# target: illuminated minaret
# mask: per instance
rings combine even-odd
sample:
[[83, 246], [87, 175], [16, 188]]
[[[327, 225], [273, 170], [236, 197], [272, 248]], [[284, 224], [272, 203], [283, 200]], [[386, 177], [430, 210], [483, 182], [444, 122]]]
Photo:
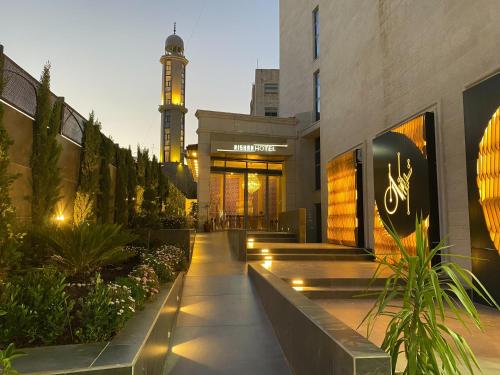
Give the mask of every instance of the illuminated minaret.
[[176, 33], [176, 26], [174, 22], [174, 33], [166, 39], [165, 48], [165, 53], [160, 59], [163, 69], [163, 74], [161, 102], [159, 109], [161, 113], [161, 139], [160, 162], [184, 162], [185, 115], [187, 111], [185, 107], [185, 68], [188, 62], [184, 55], [184, 45], [183, 41]]

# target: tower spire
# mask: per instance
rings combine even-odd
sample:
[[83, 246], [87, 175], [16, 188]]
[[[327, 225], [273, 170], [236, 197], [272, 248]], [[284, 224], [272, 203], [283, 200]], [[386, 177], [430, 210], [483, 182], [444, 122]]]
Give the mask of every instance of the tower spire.
[[174, 36], [176, 33], [176, 22], [174, 22]]

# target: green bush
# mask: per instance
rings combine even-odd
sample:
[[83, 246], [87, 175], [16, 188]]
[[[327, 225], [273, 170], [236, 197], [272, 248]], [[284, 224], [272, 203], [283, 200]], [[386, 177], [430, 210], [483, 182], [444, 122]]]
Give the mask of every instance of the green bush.
[[184, 229], [188, 228], [188, 219], [186, 216], [180, 215], [164, 214], [160, 217], [161, 223], [161, 227], [164, 229]]
[[143, 264], [138, 266], [131, 272], [129, 276], [141, 284], [148, 298], [151, 297], [159, 292], [159, 281], [157, 276], [153, 268], [148, 265]]
[[131, 294], [131, 289], [124, 285], [120, 285], [112, 283], [104, 283], [98, 274], [89, 293], [86, 297], [79, 298], [76, 315], [78, 319], [79, 325], [75, 332], [78, 341], [83, 343], [104, 341], [108, 340], [116, 333], [135, 312], [135, 301]]
[[124, 246], [134, 240], [135, 236], [126, 231], [122, 231], [120, 225], [110, 224], [84, 223], [77, 226], [69, 226], [58, 228], [52, 228], [45, 233], [54, 252], [52, 259], [56, 266], [68, 275], [78, 279], [85, 279], [98, 270], [100, 267], [111, 264], [116, 264], [124, 261], [134, 255], [124, 249]]
[[119, 285], [124, 286], [130, 289], [130, 293], [132, 297], [135, 301], [135, 308], [141, 310], [143, 309], [145, 304], [148, 297], [147, 291], [143, 284], [134, 277], [129, 276], [125, 277], [118, 277], [114, 282]]
[[14, 344], [10, 343], [5, 350], [0, 350], [0, 374], [5, 375], [18, 375], [18, 373], [12, 366], [12, 360], [18, 357], [25, 355], [24, 353], [16, 349]]
[[158, 279], [161, 283], [172, 281], [175, 277], [174, 269], [172, 267], [167, 256], [162, 251], [156, 251], [152, 253], [146, 253], [142, 255], [142, 259], [143, 263], [148, 265], [152, 267], [157, 275]]
[[21, 347], [31, 345], [56, 343], [59, 337], [63, 335], [69, 323], [69, 313], [73, 305], [65, 291], [66, 283], [64, 276], [55, 270], [50, 268], [33, 270], [28, 274], [13, 278], [3, 286], [0, 298], [0, 304], [5, 313], [0, 319], [0, 345], [6, 345], [12, 342]]
[[172, 269], [176, 272], [178, 272], [186, 270], [188, 264], [185, 252], [181, 249], [175, 246], [171, 245], [162, 245], [153, 252], [157, 254], [162, 254], [162, 257], [164, 257], [165, 261], [169, 263]]

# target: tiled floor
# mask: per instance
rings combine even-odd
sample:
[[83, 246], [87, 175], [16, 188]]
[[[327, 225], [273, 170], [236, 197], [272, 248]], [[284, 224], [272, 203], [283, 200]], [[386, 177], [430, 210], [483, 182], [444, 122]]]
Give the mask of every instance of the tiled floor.
[[[446, 322], [447, 326], [457, 331], [467, 339], [473, 350], [476, 354], [484, 375], [500, 375], [500, 312], [494, 310], [490, 308], [478, 306], [485, 329], [484, 333], [472, 327], [469, 333], [456, 321], [450, 318]], [[373, 304], [373, 300], [337, 299], [333, 300], [314, 300], [334, 316], [352, 328], [358, 330], [358, 332], [366, 336], [366, 324], [359, 328], [358, 327], [360, 323]], [[383, 317], [378, 320], [369, 339], [378, 346], [382, 343], [385, 331], [389, 318]], [[397, 370], [403, 370], [405, 363], [401, 363]], [[464, 370], [463, 375], [469, 372]]]
[[192, 375], [231, 374], [245, 375], [262, 374], [291, 374], [290, 370], [269, 322], [246, 274], [246, 264], [232, 260], [225, 234], [226, 233], [198, 234], [196, 238], [193, 260], [185, 280], [180, 311], [173, 339], [173, 348], [167, 359], [165, 374], [181, 375], [186, 374]]

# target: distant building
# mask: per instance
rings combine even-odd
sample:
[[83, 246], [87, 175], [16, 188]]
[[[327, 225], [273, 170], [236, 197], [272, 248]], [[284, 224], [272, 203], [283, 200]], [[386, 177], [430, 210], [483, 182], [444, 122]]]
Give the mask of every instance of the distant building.
[[169, 162], [182, 163], [184, 156], [185, 118], [187, 111], [185, 104], [185, 69], [188, 61], [184, 56], [184, 44], [182, 39], [176, 33], [174, 24], [174, 34], [170, 35], [166, 40], [165, 47], [165, 54], [161, 57], [160, 61], [163, 66], [161, 103], [158, 110], [161, 112], [160, 159], [161, 163]]
[[278, 116], [279, 112], [279, 69], [255, 69], [255, 81], [252, 87], [252, 98], [250, 104], [250, 114], [258, 116]]

